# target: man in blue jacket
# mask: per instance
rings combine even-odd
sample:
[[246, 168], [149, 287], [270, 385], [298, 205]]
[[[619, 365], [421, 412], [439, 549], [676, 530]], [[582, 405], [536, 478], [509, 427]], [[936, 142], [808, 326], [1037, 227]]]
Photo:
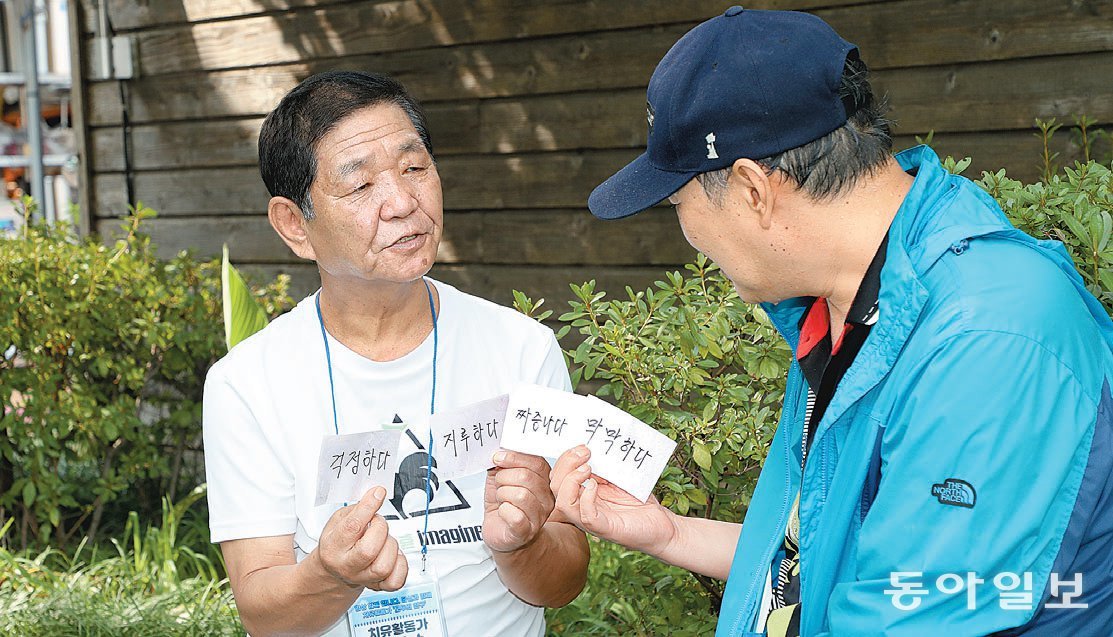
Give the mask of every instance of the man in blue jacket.
[[947, 172], [929, 148], [920, 147], [892, 156], [884, 105], [873, 96], [856, 49], [813, 15], [732, 8], [685, 35], [660, 62], [648, 86], [648, 151], [595, 190], [588, 204], [603, 219], [625, 218], [668, 198], [690, 243], [716, 261], [746, 301], [760, 302], [794, 351], [781, 419], [743, 525], [679, 517], [652, 500], [644, 504], [590, 474], [589, 455], [582, 447], [561, 456], [552, 476], [558, 511], [583, 529], [702, 574], [728, 579], [717, 635], [986, 635], [1113, 634], [1113, 420], [1109, 381], [1113, 373], [1113, 327], [1106, 312], [1086, 290], [1061, 244], [1031, 238], [1013, 227], [993, 200], [970, 181]]

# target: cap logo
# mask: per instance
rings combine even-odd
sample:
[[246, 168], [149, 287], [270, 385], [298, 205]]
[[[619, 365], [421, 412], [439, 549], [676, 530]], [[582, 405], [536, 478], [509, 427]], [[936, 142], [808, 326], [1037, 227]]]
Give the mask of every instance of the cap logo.
[[647, 118], [649, 133], [652, 134], [654, 124], [655, 120], [655, 111], [651, 103], [647, 101], [646, 105], [647, 109]]
[[716, 140], [715, 134], [711, 131], [705, 138], [707, 150], [707, 159], [715, 159], [719, 158], [714, 143]]

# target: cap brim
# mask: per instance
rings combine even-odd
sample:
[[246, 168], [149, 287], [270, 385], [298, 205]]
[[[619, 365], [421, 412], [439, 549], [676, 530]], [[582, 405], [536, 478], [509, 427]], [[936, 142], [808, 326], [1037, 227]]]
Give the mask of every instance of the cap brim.
[[593, 215], [601, 219], [608, 220], [618, 219], [630, 216], [649, 208], [672, 195], [694, 177], [695, 173], [680, 173], [662, 170], [653, 166], [644, 152], [632, 162], [594, 189], [589, 197], [588, 206]]

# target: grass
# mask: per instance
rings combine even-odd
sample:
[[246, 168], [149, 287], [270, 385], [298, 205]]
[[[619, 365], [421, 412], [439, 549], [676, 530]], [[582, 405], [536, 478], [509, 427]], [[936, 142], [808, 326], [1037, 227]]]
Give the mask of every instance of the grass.
[[[129, 515], [122, 542], [113, 539], [111, 548], [79, 546], [71, 556], [51, 548], [38, 553], [14, 553], [0, 547], [0, 634], [27, 637], [147, 637], [243, 635], [218, 551], [196, 552], [188, 546], [208, 546], [202, 519], [187, 516], [188, 510], [205, 492], [200, 488], [175, 505], [163, 500], [161, 524], [142, 527], [135, 512]], [[10, 521], [0, 532], [1, 540], [11, 525]]]

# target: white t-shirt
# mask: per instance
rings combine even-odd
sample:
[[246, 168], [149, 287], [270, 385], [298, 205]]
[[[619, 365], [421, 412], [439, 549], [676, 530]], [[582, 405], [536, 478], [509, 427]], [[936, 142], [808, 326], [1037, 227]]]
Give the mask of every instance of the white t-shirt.
[[[239, 344], [209, 370], [204, 391], [204, 441], [212, 542], [292, 534], [298, 561], [315, 548], [323, 527], [338, 505], [313, 506], [321, 438], [334, 433], [326, 360], [313, 294], [258, 333]], [[395, 361], [374, 363], [329, 337], [340, 434], [391, 428], [405, 428], [394, 497], [380, 509], [395, 536], [421, 530], [437, 573], [450, 635], [544, 635], [543, 609], [527, 605], [512, 594], [500, 580], [490, 551], [482, 541], [484, 473], [445, 482], [434, 477], [427, 532], [425, 536], [425, 468], [422, 455], [427, 444], [432, 374], [433, 334], [414, 350]], [[446, 284], [429, 280], [439, 293], [436, 411], [448, 410], [505, 393], [522, 381], [571, 391], [563, 356], [551, 330], [511, 309], [468, 295]], [[326, 635], [349, 635], [346, 621], [343, 617]]]

